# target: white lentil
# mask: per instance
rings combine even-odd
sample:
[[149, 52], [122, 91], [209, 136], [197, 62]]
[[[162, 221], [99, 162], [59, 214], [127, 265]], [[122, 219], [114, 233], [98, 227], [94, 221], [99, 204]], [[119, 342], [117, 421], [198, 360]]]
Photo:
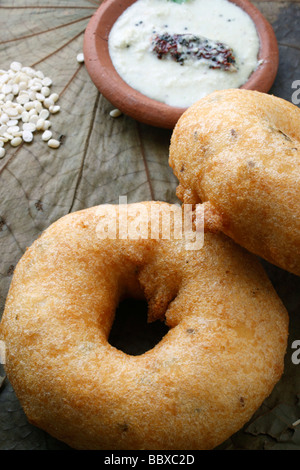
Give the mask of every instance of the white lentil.
[[22, 142], [22, 138], [18, 136], [18, 137], [13, 138], [10, 142], [11, 146], [15, 147], [20, 145]]
[[27, 82], [25, 81], [20, 81], [18, 86], [19, 86], [19, 92], [27, 89]]
[[84, 55], [83, 53], [79, 53], [77, 56], [77, 62], [82, 63], [84, 62]]
[[49, 99], [53, 101], [55, 103], [58, 101], [59, 97], [60, 96], [56, 93], [52, 93], [49, 97]]
[[47, 109], [41, 109], [43, 110], [39, 113], [39, 117], [43, 119], [47, 119], [48, 118], [50, 113], [49, 112]]
[[51, 121], [49, 120], [44, 120], [43, 130], [46, 130], [50, 128], [51, 126]]
[[51, 95], [49, 98], [45, 98], [43, 102], [43, 103], [46, 108], [50, 108], [49, 107], [54, 105], [54, 101], [51, 99]]
[[23, 126], [23, 130], [27, 130], [33, 132], [36, 130], [36, 125], [33, 123], [27, 122], [29, 123], [24, 123]]
[[34, 104], [33, 101], [29, 101], [24, 104], [24, 109], [27, 111], [29, 111], [34, 108]]
[[3, 123], [8, 122], [9, 120], [9, 116], [5, 113], [3, 113], [0, 117], [0, 122]]
[[8, 133], [14, 136], [15, 136], [15, 135], [19, 130], [20, 129], [19, 126], [9, 126], [7, 130]]
[[26, 93], [27, 94], [23, 93], [16, 98], [17, 103], [21, 104], [25, 104], [24, 105], [30, 101], [29, 95]]
[[110, 116], [114, 118], [120, 117], [122, 114], [122, 112], [118, 109], [114, 109], [110, 111]]
[[44, 85], [41, 89], [41, 93], [42, 93], [44, 97], [48, 97], [51, 93], [50, 88], [45, 86]]
[[23, 111], [23, 109], [22, 105], [21, 105], [17, 103], [15, 106], [20, 116], [18, 117], [20, 117]]
[[18, 83], [17, 85], [16, 83], [12, 85], [12, 91], [13, 95], [18, 95], [19, 91], [19, 88]]
[[43, 107], [41, 102], [37, 100], [34, 101], [35, 108], [38, 114], [39, 113], [42, 111]]
[[30, 116], [29, 121], [29, 123], [32, 123], [36, 125], [39, 119], [38, 115], [36, 114], [32, 114], [34, 115]]
[[42, 81], [43, 86], [50, 87], [52, 84], [52, 79], [48, 77], [45, 77]]
[[36, 92], [32, 90], [30, 90], [28, 95], [29, 95], [30, 100], [33, 101], [36, 99]]
[[29, 120], [29, 113], [26, 111], [25, 111], [21, 114], [21, 118], [24, 123], [28, 122]]
[[47, 141], [51, 139], [52, 135], [52, 132], [48, 130], [46, 130], [42, 135], [42, 139], [43, 141]]
[[3, 134], [3, 138], [7, 140], [5, 140], [6, 142], [13, 139], [13, 136], [7, 132], [4, 132]]
[[3, 84], [7, 82], [9, 78], [9, 75], [7, 74], [5, 74], [1, 76], [0, 79], [0, 84]]
[[36, 93], [35, 97], [38, 101], [42, 102], [46, 99], [45, 98], [44, 94], [40, 93]]
[[20, 71], [20, 72], [17, 73], [15, 77], [15, 82], [21, 84], [21, 83], [25, 83], [26, 85], [26, 89], [28, 86], [28, 76], [24, 73]]
[[49, 108], [50, 113], [53, 114], [54, 114], [60, 111], [60, 106], [56, 105], [51, 105]]
[[24, 142], [32, 142], [34, 138], [34, 132], [39, 131], [43, 131], [42, 140], [48, 143], [51, 148], [58, 148], [60, 145], [60, 141], [52, 138], [52, 132], [48, 130], [51, 126], [51, 121], [48, 119], [50, 114], [54, 114], [60, 111], [60, 106], [54, 104], [60, 99], [58, 93], [51, 93], [52, 78], [46, 77], [42, 71], [37, 71], [30, 67], [23, 67], [20, 62], [15, 61], [10, 64], [9, 70], [0, 70], [0, 159], [5, 155], [5, 143], [10, 142], [12, 146], [17, 146]]
[[49, 141], [48, 139], [48, 146], [51, 148], [58, 148], [60, 146], [60, 142], [58, 140], [54, 139], [50, 139]]
[[9, 120], [6, 122], [7, 126], [17, 126], [18, 122], [18, 120], [14, 119], [16, 120]]
[[29, 118], [30, 118], [35, 115], [37, 115], [37, 112], [35, 108], [33, 108], [28, 112]]
[[34, 77], [35, 76], [35, 72], [34, 69], [33, 69], [30, 67], [22, 67], [22, 69], [20, 69], [30, 77]]
[[44, 75], [42, 71], [37, 71], [36, 74], [37, 77], [42, 80], [43, 78], [44, 80]]
[[9, 115], [7, 116], [14, 117], [18, 115], [18, 112], [16, 108], [14, 108], [10, 107], [12, 108], [7, 108], [6, 111], [6, 113]]
[[31, 142], [32, 142], [33, 138], [33, 133], [27, 130], [24, 130], [22, 134], [22, 137], [24, 141], [28, 143]]
[[36, 130], [44, 130], [44, 126], [45, 120], [41, 118], [39, 118], [36, 123]]
[[30, 89], [32, 92], [37, 92], [41, 91], [42, 85], [40, 84], [34, 84], [36, 85], [32, 85], [31, 84]]
[[16, 72], [20, 71], [22, 67], [22, 64], [19, 62], [15, 61], [10, 64], [10, 69]]
[[12, 91], [12, 86], [8, 84], [6, 84], [2, 86], [2, 90], [1, 90], [4, 95], [7, 95], [11, 93]]
[[8, 95], [7, 93], [5, 100], [6, 102], [10, 100], [11, 102], [14, 98], [14, 97], [13, 93], [9, 93]]

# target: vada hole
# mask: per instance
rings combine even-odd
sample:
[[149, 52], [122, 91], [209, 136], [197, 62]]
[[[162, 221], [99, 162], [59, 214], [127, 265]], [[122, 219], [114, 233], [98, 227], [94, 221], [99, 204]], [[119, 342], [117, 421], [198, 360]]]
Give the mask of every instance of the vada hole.
[[122, 351], [127, 354], [135, 356], [140, 355], [153, 348], [165, 335], [169, 329], [164, 322], [159, 320], [149, 323], [147, 321], [148, 304], [145, 300], [127, 299], [120, 302], [120, 303], [116, 311], [114, 320], [108, 340], [109, 344]]

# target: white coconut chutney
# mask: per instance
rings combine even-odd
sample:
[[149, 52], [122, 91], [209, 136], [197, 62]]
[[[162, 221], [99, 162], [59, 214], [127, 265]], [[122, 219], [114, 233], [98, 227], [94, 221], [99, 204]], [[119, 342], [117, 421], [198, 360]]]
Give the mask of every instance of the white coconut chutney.
[[[109, 37], [109, 51], [114, 66], [120, 76], [132, 87], [148, 97], [173, 106], [182, 107], [187, 107], [199, 99], [216, 90], [231, 88], [237, 88], [244, 84], [258, 65], [259, 39], [255, 26], [251, 18], [239, 7], [227, 0], [138, 0], [125, 10], [112, 27]], [[204, 37], [212, 41], [226, 44], [233, 52], [235, 60], [235, 67], [229, 71], [221, 68], [211, 68], [211, 61], [201, 60], [186, 60], [182, 62], [173, 60], [169, 55], [161, 59], [153, 51], [153, 38], [157, 35], [191, 35]]]

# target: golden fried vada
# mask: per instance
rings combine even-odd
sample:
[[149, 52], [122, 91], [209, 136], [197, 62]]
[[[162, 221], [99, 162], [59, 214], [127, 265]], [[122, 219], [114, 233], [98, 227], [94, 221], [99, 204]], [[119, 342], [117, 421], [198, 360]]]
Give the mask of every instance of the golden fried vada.
[[[186, 237], [173, 236], [162, 238], [162, 231], [157, 238], [120, 236], [120, 206], [107, 205], [91, 208], [67, 215], [50, 226], [29, 248], [16, 266], [0, 327], [0, 337], [6, 344], [6, 372], [30, 422], [76, 449], [184, 449], [212, 449], [244, 425], [272, 390], [282, 373], [287, 340], [288, 320], [287, 313], [256, 257], [247, 252], [224, 235], [207, 232], [202, 249], [187, 249]], [[149, 307], [149, 321], [160, 319], [168, 324], [169, 330], [160, 342], [151, 349], [138, 356], [128, 355], [109, 344], [108, 338], [118, 303], [127, 296], [147, 299]], [[134, 214], [135, 204], [128, 205], [133, 223], [138, 217], [140, 226], [145, 220], [155, 223], [149, 214], [152, 209], [173, 213], [171, 225], [181, 221], [182, 215], [180, 207], [158, 202], [139, 203], [140, 215]], [[109, 220], [117, 220], [117, 238], [111, 239], [104, 214], [109, 214]], [[137, 223], [135, 233], [139, 233]]]
[[170, 165], [179, 181], [177, 195], [184, 202], [204, 203], [215, 215], [216, 228], [222, 231], [243, 247], [282, 268], [300, 276], [300, 111], [298, 107], [280, 98], [259, 92], [239, 89], [214, 92], [191, 106], [180, 118], [173, 132], [170, 147]]

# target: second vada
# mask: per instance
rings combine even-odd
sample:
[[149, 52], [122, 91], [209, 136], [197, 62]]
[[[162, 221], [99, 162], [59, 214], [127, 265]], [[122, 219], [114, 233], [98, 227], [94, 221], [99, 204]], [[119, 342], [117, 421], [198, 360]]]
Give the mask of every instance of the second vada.
[[256, 91], [240, 89], [230, 89], [215, 92], [203, 98], [186, 110], [176, 125], [171, 138], [169, 163], [179, 181], [177, 196], [185, 203], [204, 203], [208, 210], [215, 215], [215, 230], [224, 232], [240, 245], [271, 263], [300, 276], [300, 111], [298, 107], [287, 101], [271, 95]]

